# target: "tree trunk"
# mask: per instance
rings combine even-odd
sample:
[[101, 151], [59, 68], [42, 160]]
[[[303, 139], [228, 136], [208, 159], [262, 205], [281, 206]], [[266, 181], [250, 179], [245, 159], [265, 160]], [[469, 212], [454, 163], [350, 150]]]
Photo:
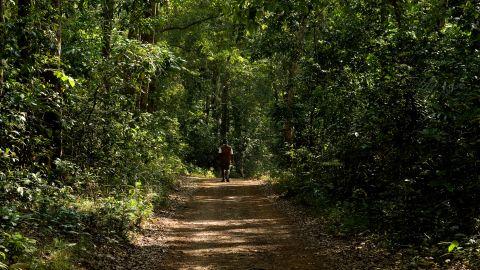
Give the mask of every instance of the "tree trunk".
[[221, 122], [221, 133], [220, 135], [222, 140], [223, 140], [227, 139], [227, 135], [229, 131], [230, 118], [229, 111], [229, 88], [227, 84], [226, 84], [222, 86], [221, 103], [222, 107]]
[[214, 97], [212, 115], [212, 119], [213, 119], [217, 122], [216, 129], [216, 135], [219, 141], [222, 141], [223, 139], [221, 135], [222, 119], [222, 103], [221, 96], [222, 84], [220, 72], [216, 69], [216, 78], [214, 90]]
[[18, 27], [19, 31], [17, 33], [17, 43], [20, 51], [20, 55], [18, 63], [23, 70], [23, 65], [28, 62], [28, 60], [30, 57], [29, 42], [26, 30], [25, 32], [27, 23], [27, 19], [30, 14], [31, 4], [31, 0], [18, 0]]
[[[156, 18], [157, 14], [157, 4], [155, 0], [150, 0], [149, 2], [149, 6], [145, 11], [144, 15], [146, 19]], [[152, 44], [156, 43], [155, 42], [155, 28], [157, 27], [151, 26], [142, 34], [142, 41]]]
[[471, 37], [472, 43], [472, 49], [475, 53], [475, 50], [480, 50], [480, 29], [478, 28], [474, 28], [472, 31]]
[[[103, 58], [103, 65], [106, 67], [111, 54], [111, 39], [113, 27], [113, 23], [115, 6], [115, 0], [102, 0], [102, 22], [101, 26], [102, 34], [102, 46], [101, 51]], [[82, 134], [81, 139], [85, 134], [85, 127], [89, 126], [91, 117], [94, 112], [98, 102], [99, 98], [99, 90], [97, 86], [93, 94], [93, 99], [92, 106], [88, 114]], [[102, 77], [104, 90], [107, 94], [111, 92], [110, 78], [108, 72], [103, 72]], [[88, 153], [91, 157], [92, 152]], [[92, 138], [94, 135], [92, 131]], [[93, 161], [93, 159], [90, 160]]]
[[[54, 53], [55, 57], [55, 69], [60, 70], [61, 68], [62, 41], [62, 4], [61, 0], [53, 0], [52, 5], [55, 11], [55, 17], [54, 22], [56, 29], [56, 36]], [[54, 131], [54, 144], [56, 147], [56, 157], [61, 158], [63, 155], [63, 128], [61, 124], [61, 120], [63, 117], [63, 110], [62, 106], [59, 113], [59, 129]], [[56, 79], [55, 82], [55, 88], [58, 93], [63, 97], [63, 93], [61, 88], [62, 86], [60, 80]]]
[[0, 23], [5, 23], [5, 0], [0, 0]]
[[132, 3], [130, 13], [129, 23], [128, 36], [129, 39], [138, 39], [138, 18], [136, 11], [139, 7], [138, 6], [138, 1], [134, 0]]
[[[150, 103], [150, 94], [156, 92], [156, 80], [155, 75], [148, 84], [143, 90], [140, 96], [139, 106], [140, 111], [148, 111], [152, 112], [154, 110]], [[145, 12], [145, 19], [151, 19], [157, 17], [157, 8], [158, 6], [155, 0], [149, 0], [149, 6]], [[155, 44], [155, 26], [150, 26], [144, 34], [143, 32], [141, 38], [143, 42]]]
[[111, 51], [111, 39], [113, 27], [113, 23], [115, 4], [115, 0], [104, 0], [104, 2], [102, 8], [102, 15], [103, 19], [102, 24], [102, 30], [103, 40], [102, 53], [103, 57], [107, 59], [110, 57]]
[[299, 29], [296, 34], [296, 47], [293, 51], [291, 57], [289, 58], [288, 77], [286, 92], [284, 96], [284, 100], [286, 107], [286, 115], [284, 123], [283, 131], [284, 135], [284, 142], [289, 145], [293, 144], [294, 138], [294, 130], [293, 119], [294, 111], [295, 83], [294, 81], [299, 72], [299, 63], [301, 56], [303, 52], [305, 35], [306, 29], [306, 15], [303, 19]]
[[55, 20], [56, 28], [56, 40], [55, 44], [56, 44], [55, 48], [55, 52], [56, 62], [57, 68], [60, 68], [61, 63], [62, 47], [62, 4], [61, 0], [53, 0], [53, 6], [54, 8], [57, 12]]
[[390, 0], [390, 4], [391, 4], [394, 10], [394, 13], [395, 19], [399, 28], [400, 27], [402, 26], [402, 13], [400, 5], [398, 0]]
[[[102, 24], [102, 38], [103, 44], [102, 49], [102, 53], [105, 63], [107, 62], [110, 57], [111, 53], [111, 39], [113, 27], [114, 12], [115, 6], [115, 0], [104, 0], [102, 8], [102, 15], [103, 19]], [[111, 88], [108, 73], [103, 75], [104, 86], [106, 93], [109, 93]], [[93, 110], [96, 103], [96, 98], [94, 101]]]
[[3, 95], [3, 91], [4, 92], [3, 88], [4, 82], [4, 68], [6, 64], [6, 61], [3, 54], [5, 51], [5, 40], [6, 36], [5, 29], [5, 0], [0, 0], [0, 99]]
[[284, 96], [284, 100], [286, 107], [286, 114], [284, 124], [284, 142], [290, 145], [293, 143], [293, 118], [294, 96], [294, 90], [295, 92], [294, 80], [298, 72], [298, 66], [296, 57], [290, 59], [290, 66], [288, 70], [288, 80], [287, 85], [286, 92]]

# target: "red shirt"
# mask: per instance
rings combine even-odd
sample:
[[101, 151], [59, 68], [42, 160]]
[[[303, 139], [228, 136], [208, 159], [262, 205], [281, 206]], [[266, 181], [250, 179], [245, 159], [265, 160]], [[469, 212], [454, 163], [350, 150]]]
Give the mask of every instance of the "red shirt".
[[227, 145], [223, 145], [219, 147], [219, 157], [220, 165], [223, 166], [229, 166], [231, 163], [233, 159], [233, 150], [231, 146]]

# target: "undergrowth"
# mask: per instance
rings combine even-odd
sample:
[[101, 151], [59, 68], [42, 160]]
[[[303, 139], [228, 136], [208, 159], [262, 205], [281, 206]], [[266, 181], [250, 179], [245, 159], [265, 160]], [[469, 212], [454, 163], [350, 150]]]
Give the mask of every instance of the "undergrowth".
[[82, 254], [88, 257], [93, 252], [96, 245], [128, 243], [131, 232], [140, 228], [141, 223], [152, 215], [154, 205], [164, 203], [167, 199], [169, 186], [143, 186], [141, 182], [136, 182], [134, 185], [108, 192], [99, 192], [94, 196], [88, 196], [76, 194], [71, 191], [65, 190], [55, 198], [48, 200], [44, 199], [36, 203], [36, 207], [33, 211], [21, 210], [11, 205], [7, 205], [0, 207], [3, 218], [2, 227], [3, 231], [0, 235], [0, 269], [76, 269], [83, 263]]
[[349, 239], [360, 238], [375, 242], [377, 246], [387, 249], [392, 253], [402, 254], [401, 265], [413, 269], [456, 269], [456, 267], [468, 267], [475, 269], [480, 269], [480, 236], [458, 233], [448, 239], [434, 239], [427, 234], [420, 240], [413, 239], [409, 242], [405, 243], [404, 239], [408, 238], [408, 235], [402, 235], [400, 239], [393, 233], [382, 226], [384, 221], [375, 221], [375, 218], [369, 215], [369, 205], [365, 203], [361, 204], [357, 202], [334, 200], [330, 198], [324, 193], [311, 187], [300, 186], [298, 181], [294, 181], [291, 174], [277, 174], [269, 180], [278, 194], [284, 199], [288, 200], [306, 209], [310, 215], [321, 218], [323, 231], [333, 236]]

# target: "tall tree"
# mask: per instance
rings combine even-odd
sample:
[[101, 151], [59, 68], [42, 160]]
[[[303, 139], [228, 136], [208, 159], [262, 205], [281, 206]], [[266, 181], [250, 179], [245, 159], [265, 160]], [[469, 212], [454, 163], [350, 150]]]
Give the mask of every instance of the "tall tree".
[[54, 13], [56, 14], [54, 21], [56, 30], [55, 31], [56, 35], [54, 36], [56, 37], [55, 46], [54, 50], [55, 50], [54, 54], [56, 59], [57, 68], [60, 68], [61, 63], [62, 47], [62, 0], [52, 0], [52, 5], [54, 9]]
[[[61, 67], [62, 43], [62, 0], [52, 0], [52, 5], [54, 13], [55, 41], [54, 53], [55, 59], [54, 68], [60, 71]], [[56, 158], [61, 158], [63, 155], [63, 129], [61, 124], [63, 116], [63, 106], [60, 107], [58, 126], [58, 130], [54, 130], [54, 141], [57, 147], [56, 151]], [[58, 77], [55, 81], [55, 89], [59, 95], [63, 98], [64, 96], [61, 90], [61, 83]]]
[[310, 11], [310, 6], [308, 12], [300, 13], [302, 14], [297, 25], [297, 28], [294, 33], [295, 37], [290, 54], [286, 63], [287, 67], [287, 80], [286, 91], [284, 96], [284, 100], [286, 108], [284, 126], [284, 142], [290, 146], [294, 141], [294, 124], [293, 124], [295, 101], [295, 93], [296, 85], [295, 81], [300, 71], [299, 63], [304, 54], [305, 38], [307, 28], [308, 18]]
[[229, 87], [228, 82], [225, 82], [221, 87], [221, 107], [222, 111], [221, 116], [221, 126], [220, 131], [221, 129], [220, 136], [222, 140], [228, 139], [227, 138], [227, 134], [229, 133], [230, 125], [230, 112], [229, 108], [230, 98], [230, 91]]
[[[144, 18], [148, 21], [154, 21], [157, 15], [158, 8], [158, 4], [156, 0], [150, 0], [145, 2], [146, 6], [144, 12]], [[143, 32], [141, 36], [142, 41], [153, 44], [155, 43], [156, 31], [156, 23], [148, 23], [150, 24], [146, 27], [145, 27]]]
[[5, 56], [3, 55], [5, 51], [5, 44], [6, 40], [5, 25], [6, 20], [5, 17], [5, 0], [0, 0], [0, 97], [4, 96], [3, 95], [4, 75], [4, 70], [6, 63]]
[[0, 23], [5, 23], [5, 0], [0, 0]]
[[[114, 19], [115, 7], [115, 0], [103, 0], [102, 11], [102, 55], [105, 64], [110, 59], [112, 46], [111, 43]], [[109, 75], [105, 73], [103, 76], [103, 82], [106, 93], [110, 93], [111, 88]], [[93, 107], [94, 109], [97, 101], [97, 90], [95, 91]]]
[[[150, 94], [156, 92], [156, 80], [154, 76], [147, 84], [142, 90], [139, 97], [139, 110], [144, 111], [151, 110], [152, 108], [149, 101]], [[144, 16], [147, 21], [154, 21], [157, 15], [158, 5], [156, 0], [150, 0], [146, 2], [146, 6], [144, 12]], [[155, 23], [150, 23], [143, 31], [141, 36], [141, 40], [146, 43], [155, 44], [156, 28]]]
[[[20, 56], [18, 60], [20, 67], [24, 68], [23, 64], [27, 63], [30, 58], [30, 49], [29, 51], [30, 44], [28, 36], [27, 23], [31, 8], [32, 3], [31, 0], [18, 0], [18, 17], [17, 28], [18, 26], [17, 35], [17, 44], [20, 52]], [[22, 78], [20, 79], [24, 80], [27, 78]]]
[[113, 27], [113, 23], [115, 10], [115, 0], [103, 0], [102, 7], [102, 43], [103, 41], [102, 50], [102, 54], [105, 59], [109, 59], [111, 52], [111, 40]]

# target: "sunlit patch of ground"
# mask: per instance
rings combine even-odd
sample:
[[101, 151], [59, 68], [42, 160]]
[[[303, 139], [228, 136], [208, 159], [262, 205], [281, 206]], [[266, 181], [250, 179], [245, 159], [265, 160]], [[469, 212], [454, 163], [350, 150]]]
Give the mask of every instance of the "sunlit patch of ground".
[[[131, 253], [126, 262], [119, 262], [117, 269], [320, 269], [350, 270], [355, 269], [409, 269], [401, 252], [392, 254], [366, 236], [336, 237], [325, 232], [326, 223], [320, 218], [307, 214], [303, 208], [284, 200], [280, 200], [268, 187], [259, 181], [234, 180], [229, 183], [220, 183], [218, 179], [189, 178], [184, 181], [182, 191], [172, 195], [173, 206], [169, 209], [161, 210], [158, 217], [144, 224], [142, 232], [134, 240], [132, 250], [124, 250]], [[453, 265], [450, 269], [470, 269], [459, 265]]]
[[167, 269], [326, 269], [321, 258], [311, 253], [299, 235], [297, 228], [274, 207], [274, 202], [265, 197], [258, 181], [233, 179], [230, 183], [221, 183], [216, 179], [198, 179], [198, 186], [190, 201], [180, 215], [174, 220], [169, 221], [169, 226], [165, 228], [165, 240], [170, 249], [163, 267]]

